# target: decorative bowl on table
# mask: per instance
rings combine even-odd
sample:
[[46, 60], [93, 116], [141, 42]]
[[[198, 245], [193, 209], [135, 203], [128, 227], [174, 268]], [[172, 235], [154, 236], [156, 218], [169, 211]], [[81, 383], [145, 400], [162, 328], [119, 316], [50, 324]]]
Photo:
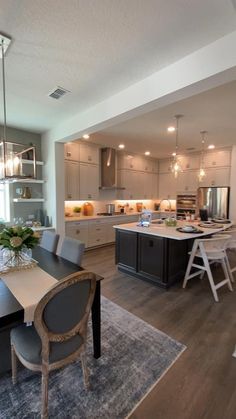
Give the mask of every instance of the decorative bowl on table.
[[165, 225], [168, 227], [175, 227], [177, 224], [177, 220], [174, 218], [166, 218], [165, 221]]

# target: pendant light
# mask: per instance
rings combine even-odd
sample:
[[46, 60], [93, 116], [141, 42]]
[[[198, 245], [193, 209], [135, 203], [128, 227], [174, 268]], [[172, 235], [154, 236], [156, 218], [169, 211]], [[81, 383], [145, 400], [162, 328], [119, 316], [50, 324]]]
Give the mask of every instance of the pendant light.
[[177, 178], [179, 173], [183, 171], [181, 165], [180, 160], [178, 154], [178, 149], [179, 131], [179, 119], [184, 116], [179, 114], [177, 115], [175, 115], [176, 122], [176, 126], [175, 130], [176, 134], [176, 141], [174, 157], [171, 166], [171, 170], [175, 177], [176, 178]]
[[[23, 144], [7, 141], [7, 134], [6, 111], [6, 95], [5, 72], [5, 58], [6, 52], [11, 42], [10, 38], [0, 33], [0, 57], [2, 60], [2, 81], [3, 103], [3, 132], [1, 136], [0, 145], [0, 181], [1, 183], [17, 181], [21, 179], [36, 179], [36, 170], [35, 147], [33, 146], [27, 147]], [[27, 176], [23, 174], [22, 169], [22, 159], [28, 154], [30, 153], [33, 159], [31, 160], [33, 167], [32, 175]]]
[[205, 136], [207, 133], [207, 131], [202, 131], [200, 132], [201, 136], [201, 154], [200, 167], [198, 176], [199, 182], [202, 182], [206, 175], [206, 173], [204, 167], [204, 150], [205, 140]]

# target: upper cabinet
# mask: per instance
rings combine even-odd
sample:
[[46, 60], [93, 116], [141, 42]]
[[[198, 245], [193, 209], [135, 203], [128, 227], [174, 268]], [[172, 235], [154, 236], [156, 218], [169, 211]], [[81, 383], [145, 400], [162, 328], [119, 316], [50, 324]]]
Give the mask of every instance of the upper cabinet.
[[64, 158], [67, 160], [75, 161], [79, 161], [80, 159], [80, 147], [78, 143], [73, 142], [69, 142], [64, 145]]
[[230, 167], [217, 167], [215, 168], [207, 168], [206, 172], [206, 176], [203, 178], [202, 182], [199, 182], [199, 187], [201, 187], [220, 186], [218, 187], [230, 186]]
[[199, 154], [191, 154], [193, 155], [187, 154], [189, 155], [180, 155], [179, 157], [181, 166], [184, 171], [189, 169], [191, 170], [198, 169], [200, 164], [200, 158]]
[[85, 162], [99, 165], [99, 148], [91, 144], [83, 143], [82, 143], [79, 145], [80, 149], [80, 159], [78, 159], [82, 162]]
[[204, 153], [204, 166], [207, 167], [226, 167], [231, 165], [231, 150], [227, 149], [228, 150], [222, 150]]
[[159, 161], [159, 173], [170, 173], [171, 171], [171, 161], [172, 163], [171, 159], [164, 159]]
[[86, 200], [90, 199], [93, 200], [97, 200], [99, 195], [99, 169], [98, 165], [90, 164], [81, 162], [79, 165], [79, 196], [81, 200]]

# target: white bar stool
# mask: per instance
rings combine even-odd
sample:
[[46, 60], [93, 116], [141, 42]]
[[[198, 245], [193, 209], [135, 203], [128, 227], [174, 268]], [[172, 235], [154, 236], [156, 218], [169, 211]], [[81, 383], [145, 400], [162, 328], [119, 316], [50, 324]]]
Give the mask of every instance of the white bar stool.
[[[226, 231], [222, 231], [221, 233], [218, 233], [218, 237], [219, 235], [219, 234], [223, 236], [223, 235], [230, 234], [231, 237], [230, 237], [225, 246], [227, 248], [225, 249], [233, 252], [236, 253], [236, 228], [232, 228]], [[232, 268], [230, 265], [229, 260], [228, 262], [228, 266], [230, 273], [230, 278], [232, 282], [236, 282], [234, 280], [233, 274], [236, 270], [236, 265]], [[215, 235], [214, 236], [215, 238]], [[228, 258], [227, 259], [228, 261]]]
[[[228, 268], [228, 261], [226, 252], [225, 247], [231, 236], [225, 234], [219, 236], [208, 239], [195, 239], [192, 250], [190, 253], [190, 256], [183, 284], [183, 288], [185, 288], [189, 280], [194, 277], [199, 275], [203, 276], [204, 272], [207, 272], [208, 278], [213, 295], [216, 302], [220, 301], [216, 290], [227, 284], [230, 291], [233, 291]], [[210, 267], [210, 263], [214, 263], [212, 262], [217, 262], [221, 263], [222, 267], [225, 277], [222, 281], [216, 284], [214, 282], [212, 274]], [[194, 262], [195, 257], [200, 257], [203, 261], [203, 265], [200, 265]], [[195, 272], [190, 274], [192, 267], [199, 269]]]

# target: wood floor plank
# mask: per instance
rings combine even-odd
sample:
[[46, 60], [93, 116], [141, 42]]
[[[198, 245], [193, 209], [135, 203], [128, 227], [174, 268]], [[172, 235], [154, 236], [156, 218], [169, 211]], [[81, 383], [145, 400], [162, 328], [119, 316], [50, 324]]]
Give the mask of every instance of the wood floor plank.
[[[207, 279], [200, 280], [196, 277], [189, 282], [186, 289], [182, 290], [182, 282], [167, 291], [158, 288], [144, 281], [139, 280], [119, 272], [115, 264], [114, 251], [114, 245], [86, 252], [83, 263], [85, 268], [104, 276], [102, 283], [102, 294], [125, 309], [141, 318], [145, 321], [186, 345], [187, 349], [132, 414], [130, 419], [236, 419], [236, 359], [232, 355], [236, 342], [236, 291], [230, 293], [226, 286], [219, 290], [219, 303], [214, 302]], [[214, 266], [214, 276], [221, 278], [222, 273], [220, 268]]]

